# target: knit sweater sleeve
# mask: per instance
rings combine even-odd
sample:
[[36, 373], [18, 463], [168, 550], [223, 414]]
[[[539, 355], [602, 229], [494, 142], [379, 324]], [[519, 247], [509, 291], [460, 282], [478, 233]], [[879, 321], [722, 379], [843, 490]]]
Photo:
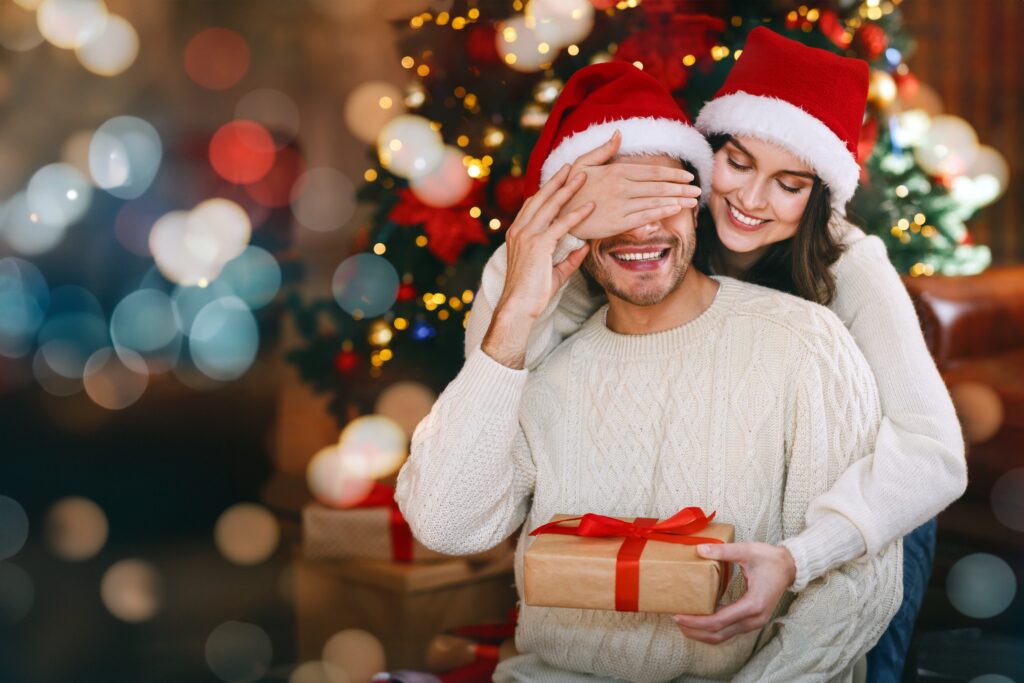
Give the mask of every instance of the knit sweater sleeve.
[[428, 415], [418, 425], [413, 436], [409, 458], [398, 475], [395, 498], [415, 537], [427, 548], [450, 555], [472, 554], [492, 548], [508, 537], [526, 519], [535, 480], [535, 469], [518, 417], [518, 409], [529, 371], [511, 369], [497, 362], [480, 349], [471, 354], [460, 373], [441, 394]]
[[[582, 274], [576, 272], [568, 279], [533, 325], [528, 342], [525, 367], [532, 370], [567, 337], [576, 332], [589, 317], [599, 308], [603, 301], [590, 295]], [[467, 324], [465, 340], [465, 354], [467, 358], [481, 345], [503, 291], [507, 269], [507, 247], [503, 243], [489, 259], [483, 271], [480, 289], [475, 296]], [[562, 262], [573, 251], [583, 246], [584, 242], [572, 235], [567, 234], [559, 242], [553, 257], [553, 265]]]
[[[848, 468], [829, 491], [813, 500], [807, 510], [807, 530], [784, 543], [798, 560], [798, 577], [791, 590], [796, 591], [829, 569], [866, 552], [870, 556], [934, 516], [964, 493], [967, 481], [964, 441], [952, 401], [926, 346], [913, 305], [879, 238], [871, 236], [853, 242], [836, 267], [837, 296], [831, 307], [848, 328], [871, 367], [878, 384], [884, 417], [873, 448]], [[863, 540], [855, 544], [849, 525], [856, 528]]]
[[[865, 454], [873, 441], [880, 421], [880, 404], [870, 368], [839, 320], [830, 314], [806, 321], [810, 327], [799, 336], [808, 341], [807, 353], [793, 355], [792, 375], [797, 383], [795, 402], [787, 424], [789, 458], [783, 502], [783, 532], [786, 537], [796, 536], [805, 527], [805, 512], [810, 501], [832, 486], [850, 464]], [[795, 597], [784, 614], [770, 626], [775, 635], [744, 667], [734, 681], [822, 681], [843, 677], [855, 661], [877, 641], [902, 602], [902, 542], [897, 540], [879, 553], [846, 563], [816, 579]]]

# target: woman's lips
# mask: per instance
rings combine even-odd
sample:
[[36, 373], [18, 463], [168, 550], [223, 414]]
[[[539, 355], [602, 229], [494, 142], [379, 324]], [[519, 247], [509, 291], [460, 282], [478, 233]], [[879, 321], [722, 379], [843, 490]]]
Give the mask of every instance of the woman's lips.
[[755, 232], [759, 230], [770, 221], [764, 220], [754, 225], [749, 224], [741, 221], [737, 218], [734, 212], [742, 213], [744, 216], [750, 216], [744, 212], [740, 212], [730, 203], [726, 199], [725, 203], [726, 207], [726, 213], [731, 223], [738, 229], [745, 232]]

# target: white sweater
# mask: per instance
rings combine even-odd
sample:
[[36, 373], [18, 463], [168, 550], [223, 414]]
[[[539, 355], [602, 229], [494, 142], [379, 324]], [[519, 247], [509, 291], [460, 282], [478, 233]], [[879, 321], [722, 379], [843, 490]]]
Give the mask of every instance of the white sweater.
[[[798, 573], [791, 590], [797, 592], [828, 570], [866, 553], [873, 554], [931, 518], [963, 494], [967, 481], [964, 441], [952, 401], [926, 346], [914, 307], [880, 240], [843, 221], [832, 226], [848, 248], [831, 269], [836, 281], [836, 295], [829, 307], [848, 328], [874, 373], [881, 397], [883, 420], [875, 443], [843, 475], [830, 490], [807, 506], [807, 529], [783, 542], [793, 555]], [[527, 354], [527, 368], [533, 368], [564, 339], [575, 332], [606, 299], [591, 297], [581, 274], [575, 272], [534, 325]], [[503, 290], [507, 264], [506, 247], [503, 243], [487, 262], [469, 319], [465, 341], [467, 359], [480, 346]], [[553, 262], [558, 263], [584, 242], [567, 234], [558, 246]]]
[[[414, 432], [410, 457], [397, 478], [396, 498], [416, 537], [427, 546], [449, 554], [467, 554], [492, 547], [524, 524], [515, 564], [519, 590], [528, 532], [557, 513], [666, 517], [686, 505], [698, 505], [736, 527], [737, 539], [775, 543], [802, 532], [809, 502], [826, 491], [857, 457], [867, 453], [882, 420], [877, 390], [868, 365], [840, 321], [826, 309], [788, 295], [722, 277], [714, 303], [693, 321], [671, 330], [645, 335], [617, 335], [605, 326], [602, 308], [533, 370], [512, 370], [477, 349]], [[519, 680], [558, 681], [570, 670], [641, 682], [732, 677], [738, 681], [847, 680], [853, 662], [878, 639], [902, 601], [902, 546], [898, 540], [880, 553], [829, 572], [796, 596], [787, 593], [777, 612], [786, 614], [764, 629], [712, 647], [683, 637], [669, 615], [521, 606], [516, 642], [523, 655], [503, 662], [501, 675]], [[725, 599], [733, 602], [746, 590], [740, 573], [735, 572]]]

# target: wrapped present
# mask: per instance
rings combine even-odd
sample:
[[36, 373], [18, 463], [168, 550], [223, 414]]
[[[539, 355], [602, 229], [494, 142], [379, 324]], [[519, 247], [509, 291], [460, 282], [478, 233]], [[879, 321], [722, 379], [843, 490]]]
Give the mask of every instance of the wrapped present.
[[326, 641], [338, 631], [355, 628], [367, 630], [383, 643], [388, 669], [424, 669], [428, 645], [435, 636], [465, 624], [498, 623], [504, 620], [517, 599], [513, 573], [513, 552], [508, 548], [502, 558], [484, 563], [473, 563], [461, 558], [429, 563], [400, 563], [376, 560], [312, 561], [301, 557], [293, 559], [298, 656], [302, 661], [320, 659]]
[[452, 628], [446, 633], [438, 635], [431, 641], [426, 653], [426, 664], [428, 669], [435, 672], [446, 672], [483, 660], [490, 661], [495, 665], [499, 662], [516, 654], [514, 639], [517, 615], [515, 610], [510, 610], [509, 618], [505, 623], [495, 624], [484, 624]]
[[700, 558], [694, 546], [703, 543], [724, 543], [734, 541], [734, 529], [732, 525], [711, 523], [714, 515], [706, 516], [700, 508], [687, 507], [661, 523], [655, 518], [620, 518], [589, 514], [578, 517], [555, 515], [550, 522], [535, 529], [529, 534], [536, 538], [526, 551], [524, 561], [525, 601], [528, 605], [677, 614], [712, 614], [729, 580], [729, 564]]
[[[356, 506], [342, 509], [329, 508], [318, 503], [310, 503], [303, 507], [302, 516], [303, 555], [313, 560], [367, 559], [389, 560], [399, 562], [437, 561], [451, 557], [426, 548], [414, 538], [393, 497], [393, 489], [378, 483], [368, 496]], [[473, 561], [490, 561], [508, 554], [513, 539], [509, 539], [488, 551], [465, 557]]]

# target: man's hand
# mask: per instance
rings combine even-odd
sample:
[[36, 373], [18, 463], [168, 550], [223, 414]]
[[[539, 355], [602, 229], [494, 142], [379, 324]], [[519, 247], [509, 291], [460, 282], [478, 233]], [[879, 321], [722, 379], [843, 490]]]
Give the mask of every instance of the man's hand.
[[483, 351], [497, 361], [509, 367], [520, 369], [525, 366], [525, 354], [530, 329], [561, 287], [580, 266], [589, 248], [586, 244], [574, 251], [560, 264], [552, 265], [554, 251], [560, 239], [594, 210], [594, 202], [588, 202], [560, 216], [560, 211], [583, 184], [586, 174], [580, 173], [568, 179], [571, 167], [567, 164], [525, 203], [506, 234], [507, 260], [508, 264], [504, 289], [482, 344]]
[[691, 184], [695, 177], [685, 170], [647, 164], [609, 163], [619, 151], [622, 135], [617, 131], [608, 141], [579, 158], [572, 167], [572, 174], [585, 173], [587, 177], [586, 185], [565, 205], [564, 211], [569, 212], [591, 200], [600, 210], [600, 218], [593, 213], [570, 231], [580, 239], [598, 239], [631, 230], [697, 206], [701, 190], [698, 186]]
[[673, 617], [683, 634], [690, 639], [710, 644], [719, 644], [737, 635], [760, 629], [768, 623], [782, 595], [795, 579], [796, 569], [793, 557], [786, 548], [758, 542], [742, 542], [730, 544], [714, 544], [698, 546], [698, 554], [705, 558], [732, 562], [739, 565], [747, 582], [747, 591], [738, 601], [721, 609], [714, 614], [705, 616], [677, 615]]

